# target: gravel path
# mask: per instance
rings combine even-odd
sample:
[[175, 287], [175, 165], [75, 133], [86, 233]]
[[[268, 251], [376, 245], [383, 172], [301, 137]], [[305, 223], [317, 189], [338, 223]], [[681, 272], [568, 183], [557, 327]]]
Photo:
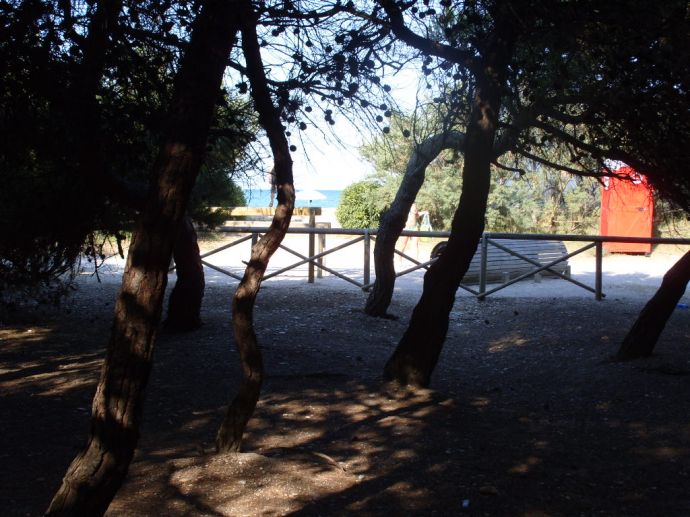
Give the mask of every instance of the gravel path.
[[[676, 310], [651, 360], [612, 364], [609, 359], [645, 301], [655, 290], [675, 254], [655, 254], [651, 257], [608, 256], [604, 260], [605, 301], [596, 302], [591, 294], [562, 280], [523, 281], [480, 302], [461, 292], [451, 315], [447, 341], [429, 390], [409, 392], [380, 385], [381, 370], [401, 336], [421, 290], [421, 273], [399, 279], [391, 308], [399, 320], [372, 319], [362, 314], [365, 292], [330, 275], [309, 285], [303, 270], [264, 283], [255, 310], [256, 329], [264, 354], [267, 378], [241, 454], [214, 455], [213, 438], [230, 399], [236, 391], [240, 371], [230, 328], [229, 306], [236, 281], [209, 271], [201, 329], [189, 334], [160, 333], [148, 391], [140, 443], [126, 481], [109, 510], [111, 516], [407, 515], [560, 516], [690, 516], [690, 362], [687, 345], [690, 334], [690, 311]], [[111, 260], [101, 272], [102, 284], [89, 274], [79, 276], [79, 288], [62, 308], [24, 313], [0, 324], [0, 466], [0, 514], [11, 516], [41, 515], [68, 464], [85, 441], [90, 404], [108, 336], [114, 298], [121, 276], [121, 261]], [[593, 257], [571, 261], [573, 277], [593, 284]], [[356, 250], [328, 263], [356, 274], [362, 255]], [[241, 253], [221, 264], [241, 271]]]

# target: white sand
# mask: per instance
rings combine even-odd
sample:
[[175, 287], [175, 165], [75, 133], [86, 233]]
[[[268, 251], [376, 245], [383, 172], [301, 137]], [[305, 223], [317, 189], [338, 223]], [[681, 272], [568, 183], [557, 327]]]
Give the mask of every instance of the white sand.
[[[668, 246], [658, 246], [650, 257], [615, 254], [603, 256], [603, 290], [608, 300], [626, 298], [649, 298], [658, 287], [664, 274], [683, 253], [684, 249]], [[496, 297], [595, 297], [592, 293], [567, 281], [553, 278], [543, 278], [539, 283], [529, 278], [490, 295]], [[325, 265], [359, 282], [363, 281], [364, 248], [361, 241], [324, 257]], [[312, 285], [307, 283], [307, 265], [303, 264], [265, 282], [296, 281], [294, 286], [302, 286], [306, 289], [318, 286], [336, 290], [358, 288], [354, 285], [326, 272]], [[241, 276], [245, 270], [243, 262], [249, 259], [251, 244], [247, 241], [206, 258], [208, 262]], [[595, 259], [590, 251], [587, 255], [579, 255], [569, 260], [572, 278], [592, 287], [595, 282]], [[423, 277], [422, 271], [416, 271], [397, 279], [396, 292], [412, 295], [421, 293]], [[107, 260], [99, 272], [102, 282], [120, 282], [125, 260], [115, 257]], [[281, 248], [272, 258], [267, 273], [271, 274], [302, 259]], [[283, 244], [296, 252], [306, 256], [308, 252], [307, 235], [288, 235]], [[239, 281], [206, 267], [206, 280], [208, 285], [235, 285]], [[222, 240], [202, 242], [202, 253], [236, 240], [237, 236], [233, 235]], [[357, 237], [328, 236], [326, 250], [353, 240]], [[433, 242], [425, 242], [420, 245], [419, 255], [421, 260], [427, 258]], [[79, 278], [86, 282], [94, 282], [95, 278], [90, 273], [94, 270], [87, 268]], [[399, 270], [411, 267], [410, 262], [395, 265]], [[371, 281], [374, 280], [373, 255], [371, 261]], [[470, 295], [461, 289], [458, 294], [462, 296]], [[174, 273], [169, 280], [174, 281]], [[489, 288], [497, 287], [493, 283]]]

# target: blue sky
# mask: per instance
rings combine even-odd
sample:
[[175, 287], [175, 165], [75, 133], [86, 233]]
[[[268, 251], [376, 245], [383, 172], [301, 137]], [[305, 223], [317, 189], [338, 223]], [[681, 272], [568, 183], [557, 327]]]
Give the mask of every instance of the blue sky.
[[341, 118], [337, 123], [336, 127], [340, 125], [339, 136], [344, 145], [340, 145], [334, 142], [325, 141], [323, 135], [319, 134], [305, 141], [304, 148], [298, 144], [298, 151], [293, 153], [295, 185], [297, 189], [336, 190], [343, 189], [352, 183], [362, 179], [373, 170], [371, 164], [362, 159], [358, 151], [363, 142], [363, 135], [355, 131], [351, 124]]
[[[352, 183], [365, 178], [368, 173], [372, 171], [372, 166], [359, 155], [358, 149], [362, 142], [362, 135], [355, 132], [349, 123], [339, 120], [337, 125], [341, 126], [339, 137], [344, 145], [340, 145], [311, 128], [313, 136], [303, 134], [303, 142], [295, 142], [298, 150], [292, 153], [294, 182], [296, 190], [341, 190]], [[270, 187], [267, 176], [263, 177], [257, 175], [252, 183], [252, 188], [266, 189]], [[272, 164], [267, 164], [269, 170]]]
[[[363, 179], [373, 170], [372, 166], [359, 155], [358, 149], [362, 144], [371, 139], [380, 128], [363, 126], [360, 122], [356, 127], [343, 116], [334, 112], [335, 127], [324, 123], [324, 127], [318, 128], [310, 127], [296, 138], [294, 134], [291, 142], [297, 146], [297, 151], [293, 153], [293, 169], [295, 188], [299, 190], [340, 190], [355, 182]], [[392, 86], [391, 94], [398, 108], [409, 112], [413, 110], [416, 102], [419, 77], [418, 70], [410, 68], [386, 77], [386, 82]], [[256, 176], [251, 188], [270, 188], [267, 177]], [[331, 131], [335, 131], [342, 145], [338, 144], [331, 135]], [[267, 164], [268, 171], [272, 165]]]
[[[373, 167], [359, 155], [358, 148], [364, 143], [371, 140], [380, 128], [359, 125], [355, 126], [340, 115], [335, 115], [336, 125], [332, 127], [337, 131], [338, 137], [345, 145], [341, 146], [333, 142], [324, 141], [323, 134], [313, 127], [304, 132], [305, 144], [303, 148], [299, 143], [297, 152], [293, 153], [295, 184], [296, 189], [335, 190], [343, 189], [352, 183], [363, 179], [368, 173], [373, 171]], [[392, 87], [391, 95], [400, 110], [410, 112], [415, 108], [419, 75], [418, 69], [409, 68], [385, 79]], [[323, 130], [326, 135], [331, 128]]]
[[[373, 166], [359, 155], [359, 147], [371, 139], [381, 129], [373, 126], [364, 126], [360, 124], [356, 127], [342, 115], [336, 114], [333, 128], [344, 145], [339, 145], [329, 138], [324, 139], [332, 129], [328, 127], [321, 132], [315, 128], [310, 128], [302, 134], [304, 146], [297, 142], [297, 151], [293, 153], [295, 182], [295, 187], [299, 190], [305, 189], [324, 190], [340, 190], [357, 181], [364, 179], [368, 173], [373, 172]], [[419, 75], [417, 69], [406, 69], [393, 76], [389, 76], [385, 81], [392, 86], [391, 95], [400, 110], [410, 112], [415, 108]]]

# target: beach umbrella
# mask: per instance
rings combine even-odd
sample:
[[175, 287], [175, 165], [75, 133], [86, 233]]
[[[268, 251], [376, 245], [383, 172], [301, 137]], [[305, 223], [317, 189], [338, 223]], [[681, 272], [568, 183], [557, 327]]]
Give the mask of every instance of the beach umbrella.
[[327, 196], [320, 192], [316, 190], [304, 189], [306, 190], [298, 190], [296, 193], [296, 199], [304, 201], [308, 200], [311, 205], [311, 201], [316, 201], [323, 200], [327, 199]]

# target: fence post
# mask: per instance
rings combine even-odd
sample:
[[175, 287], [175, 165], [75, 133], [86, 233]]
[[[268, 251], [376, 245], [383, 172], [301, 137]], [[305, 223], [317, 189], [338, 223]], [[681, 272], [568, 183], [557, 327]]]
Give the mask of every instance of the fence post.
[[[252, 259], [251, 258], [253, 254], [254, 248], [257, 243], [259, 239], [259, 234], [254, 232], [251, 235], [251, 243], [249, 256], [248, 261]], [[246, 265], [249, 262], [245, 262]]]
[[364, 260], [363, 281], [364, 285], [368, 285], [370, 282], [370, 233], [369, 229], [364, 229]]
[[603, 297], [602, 294], [602, 258], [603, 254], [602, 245], [602, 241], [596, 241], [595, 252], [595, 298], [597, 301], [601, 301]]
[[480, 281], [479, 289], [478, 300], [484, 300], [485, 297], [484, 294], [486, 292], [487, 270], [488, 238], [487, 240], [486, 234], [482, 234], [480, 241], [480, 248], [481, 252], [480, 259], [480, 274], [479, 283]]
[[[310, 260], [308, 264], [308, 283], [314, 283], [315, 271], [315, 267], [314, 262], [312, 258], [315, 254], [315, 233], [309, 233], [308, 240], [308, 256]], [[312, 229], [315, 228], [315, 209], [310, 207], [309, 210], [309, 218], [308, 227]]]
[[[326, 234], [318, 234], [318, 243], [317, 250], [318, 254], [323, 253], [325, 249], [326, 239]], [[317, 278], [323, 278], [323, 269], [320, 267], [318, 267], [316, 273]], [[322, 267], [324, 263], [324, 257], [320, 257], [316, 262]]]

